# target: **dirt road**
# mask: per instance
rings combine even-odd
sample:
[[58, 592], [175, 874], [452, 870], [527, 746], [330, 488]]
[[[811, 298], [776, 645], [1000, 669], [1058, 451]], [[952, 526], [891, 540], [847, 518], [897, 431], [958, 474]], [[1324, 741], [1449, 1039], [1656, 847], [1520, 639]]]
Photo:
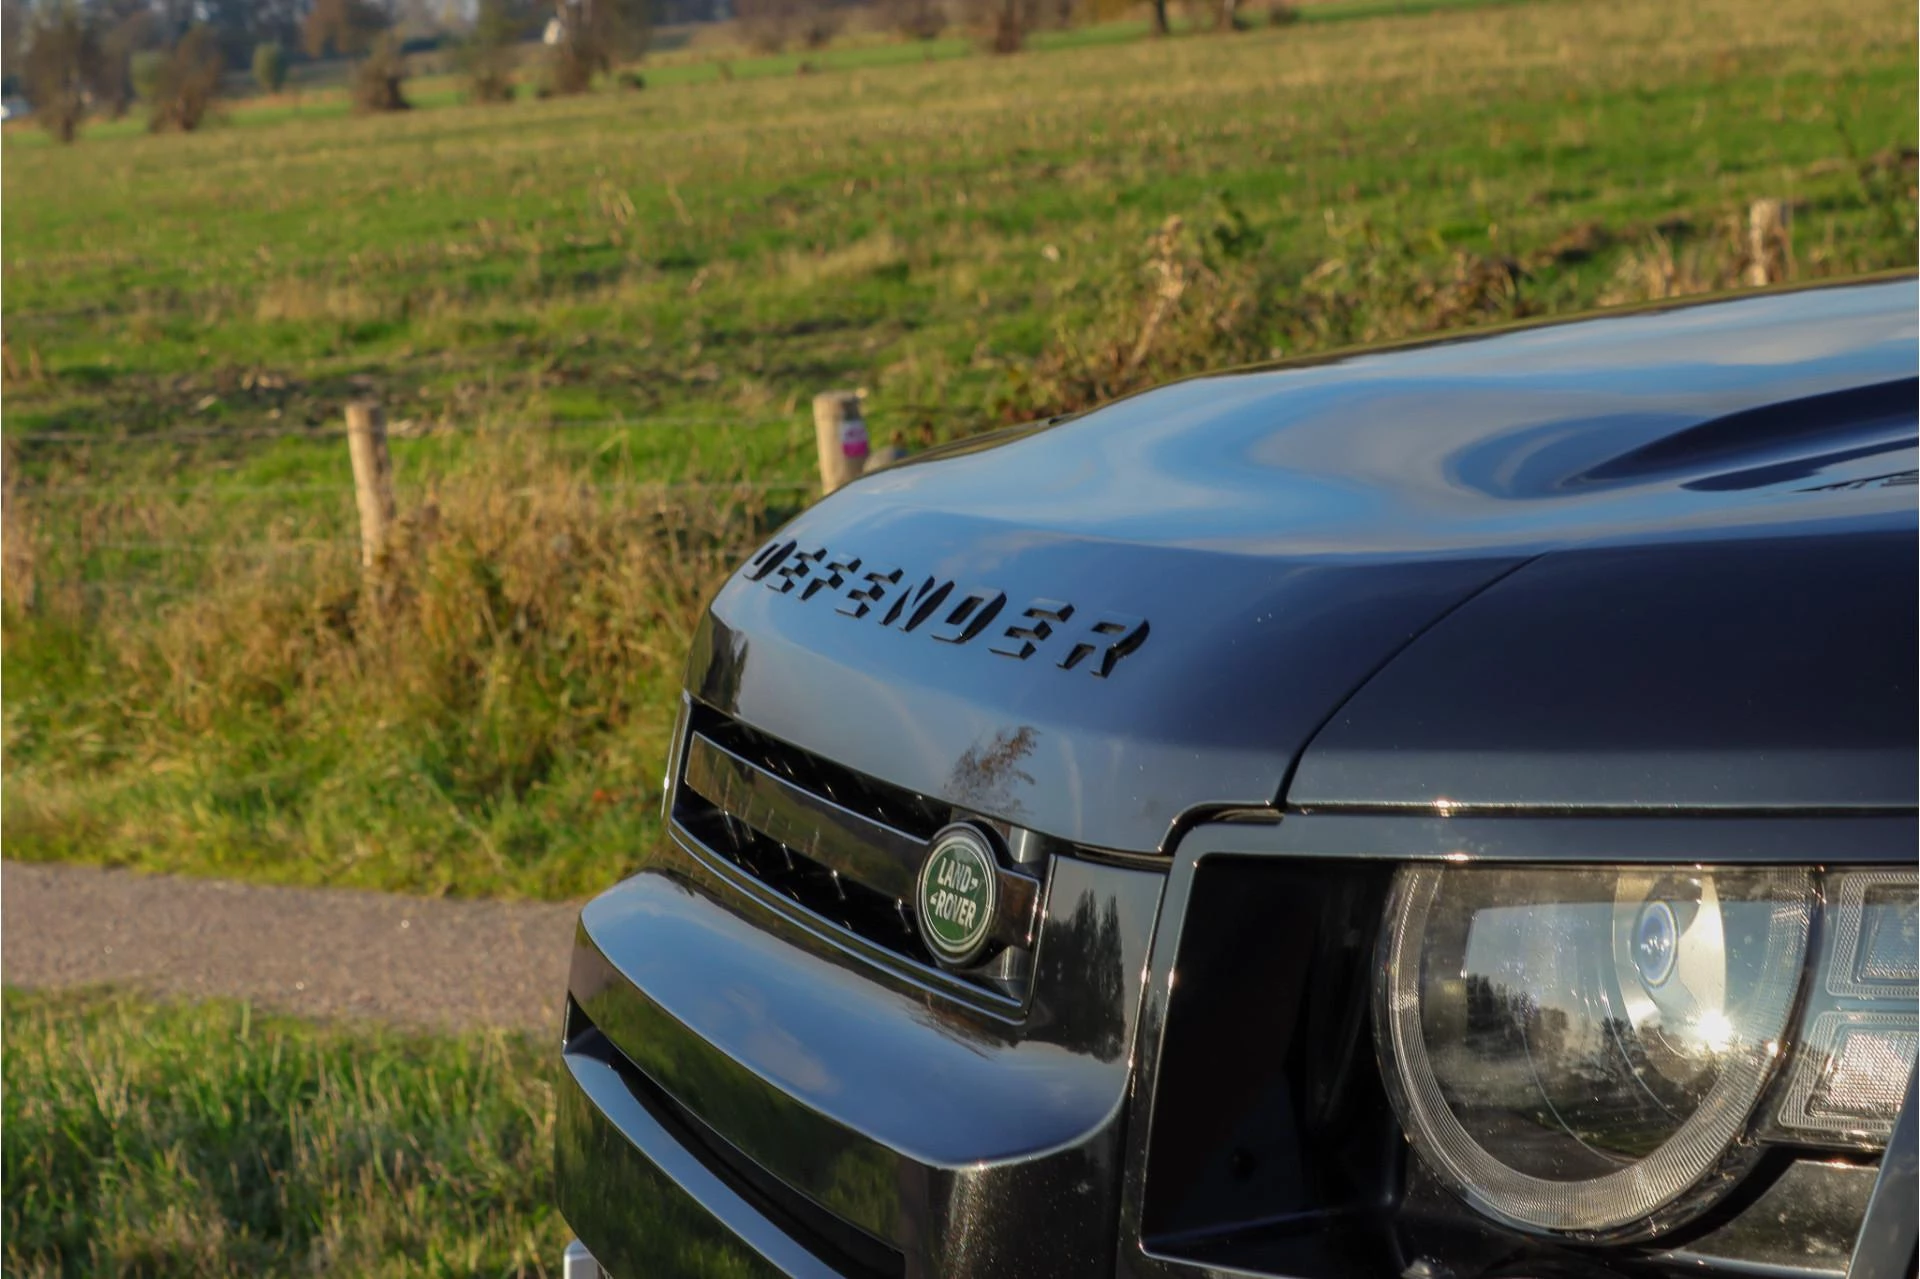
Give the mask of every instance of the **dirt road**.
[[438, 901], [350, 890], [271, 887], [76, 866], [9, 862], [0, 863], [0, 977], [9, 985], [32, 988], [118, 983], [176, 997], [236, 996], [299, 1015], [365, 1017], [426, 1029], [498, 1027], [557, 1034], [576, 904]]

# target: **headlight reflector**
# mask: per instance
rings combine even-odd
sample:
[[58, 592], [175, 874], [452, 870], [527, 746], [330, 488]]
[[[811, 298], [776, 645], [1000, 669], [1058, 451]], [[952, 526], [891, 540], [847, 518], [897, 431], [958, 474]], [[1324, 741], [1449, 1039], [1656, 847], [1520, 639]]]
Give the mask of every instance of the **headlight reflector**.
[[1910, 868], [1838, 871], [1827, 878], [1823, 950], [1774, 1134], [1785, 1140], [1844, 1148], [1879, 1149], [1888, 1141], [1920, 1040], [1920, 1018], [1914, 1005], [1920, 981], [1920, 877]]
[[1804, 966], [1815, 899], [1810, 875], [1803, 870], [1624, 867], [1570, 869], [1420, 865], [1400, 871], [1390, 907], [1374, 1024], [1385, 1073], [1403, 1124], [1425, 1163], [1479, 1210], [1517, 1227], [1592, 1238], [1641, 1233], [1701, 1209], [1729, 1180], [1708, 1175], [1729, 1160], [1778, 1064]]

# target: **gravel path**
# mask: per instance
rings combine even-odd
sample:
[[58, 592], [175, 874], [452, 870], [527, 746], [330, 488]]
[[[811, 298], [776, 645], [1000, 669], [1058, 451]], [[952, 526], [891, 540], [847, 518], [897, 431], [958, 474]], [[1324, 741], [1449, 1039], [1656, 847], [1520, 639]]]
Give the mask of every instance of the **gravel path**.
[[352, 890], [273, 887], [78, 866], [0, 862], [0, 974], [8, 985], [35, 989], [115, 982], [177, 997], [229, 996], [301, 1015], [365, 1017], [425, 1029], [505, 1028], [557, 1034], [577, 904], [474, 902], [414, 898]]

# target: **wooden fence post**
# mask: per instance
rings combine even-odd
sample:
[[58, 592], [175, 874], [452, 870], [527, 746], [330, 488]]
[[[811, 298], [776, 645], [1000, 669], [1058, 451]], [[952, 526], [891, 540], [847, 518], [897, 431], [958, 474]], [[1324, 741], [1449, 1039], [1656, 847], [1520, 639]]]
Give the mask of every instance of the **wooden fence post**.
[[1750, 207], [1748, 223], [1748, 261], [1744, 281], [1748, 286], [1760, 287], [1786, 279], [1792, 258], [1791, 239], [1791, 209], [1785, 201], [1777, 199], [1755, 200]]
[[828, 494], [861, 475], [869, 451], [869, 438], [861, 410], [859, 393], [851, 391], [829, 391], [816, 395], [813, 402], [819, 468], [823, 491]]
[[363, 568], [371, 575], [381, 561], [396, 510], [392, 484], [392, 469], [387, 443], [384, 413], [379, 404], [360, 402], [351, 404], [346, 409], [347, 434], [360, 522]]

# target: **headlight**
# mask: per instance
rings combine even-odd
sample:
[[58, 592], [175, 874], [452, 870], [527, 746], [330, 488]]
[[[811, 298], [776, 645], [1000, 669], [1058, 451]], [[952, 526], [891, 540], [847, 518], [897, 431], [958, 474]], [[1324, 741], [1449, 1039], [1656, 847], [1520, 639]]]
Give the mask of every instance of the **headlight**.
[[1806, 870], [1619, 867], [1587, 870], [1416, 865], [1400, 872], [1390, 907], [1374, 1021], [1385, 1075], [1407, 1134], [1425, 1163], [1479, 1211], [1516, 1227], [1598, 1239], [1640, 1234], [1697, 1211], [1733, 1184], [1723, 1172], [1752, 1152], [1743, 1139], [1787, 1045], [1816, 906], [1814, 879]]

